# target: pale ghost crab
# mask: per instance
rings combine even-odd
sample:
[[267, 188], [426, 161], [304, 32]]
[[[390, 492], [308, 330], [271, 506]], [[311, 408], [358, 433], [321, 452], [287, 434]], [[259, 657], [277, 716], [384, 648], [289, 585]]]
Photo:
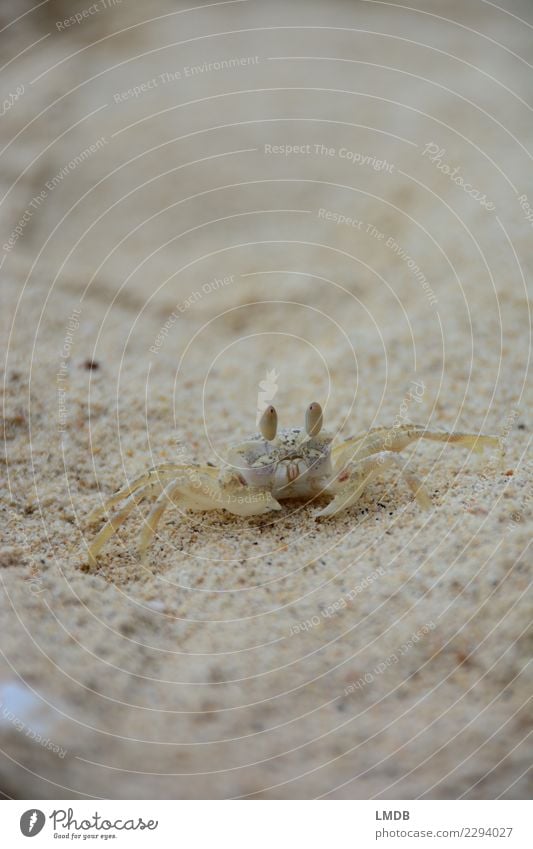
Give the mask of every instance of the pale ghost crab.
[[332, 445], [334, 436], [323, 428], [323, 414], [319, 403], [311, 403], [306, 411], [305, 426], [278, 430], [276, 410], [271, 405], [264, 411], [259, 424], [260, 432], [229, 449], [226, 463], [221, 469], [193, 464], [166, 463], [155, 466], [117, 492], [89, 515], [89, 522], [94, 523], [123, 500], [123, 506], [104, 525], [88, 549], [89, 564], [94, 565], [99, 551], [141, 501], [151, 496], [155, 502], [144, 522], [139, 541], [139, 554], [143, 559], [166, 509], [170, 505], [195, 511], [224, 510], [238, 516], [253, 516], [281, 510], [280, 501], [291, 499], [313, 499], [319, 496], [331, 496], [329, 503], [317, 513], [316, 517], [330, 517], [354, 505], [359, 499], [370, 481], [388, 467], [395, 465], [407, 483], [420, 507], [427, 509], [432, 505], [429, 493], [419, 479], [405, 469], [396, 454], [420, 438], [461, 445], [480, 454], [485, 447], [500, 447], [500, 440], [494, 436], [429, 429], [422, 425], [408, 424], [391, 428], [377, 427]]

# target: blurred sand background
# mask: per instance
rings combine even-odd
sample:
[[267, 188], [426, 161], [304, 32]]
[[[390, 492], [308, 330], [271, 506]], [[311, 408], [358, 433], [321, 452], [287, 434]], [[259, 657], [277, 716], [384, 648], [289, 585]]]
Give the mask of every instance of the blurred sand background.
[[[235, 2], [199, 5], [171, 2], [101, 4], [50, 2], [36, 6], [11, 0], [1, 5], [2, 97], [12, 96], [1, 117], [1, 254], [5, 462], [2, 488], [0, 726], [0, 791], [16, 798], [313, 798], [524, 798], [530, 793], [531, 599], [529, 585], [531, 502], [528, 282], [532, 271], [532, 124], [533, 9], [529, 3], [447, 2]], [[506, 443], [506, 461], [422, 442], [404, 455], [432, 492], [435, 510], [422, 514], [394, 472], [373, 483], [358, 507], [325, 524], [314, 521], [316, 506], [291, 505], [274, 520], [168, 512], [146, 568], [135, 554], [141, 510], [103, 550], [97, 570], [87, 573], [80, 551], [93, 533], [84, 520], [96, 503], [153, 464], [181, 455], [218, 464], [226, 445], [254, 431], [259, 382], [276, 370], [275, 401], [282, 425], [300, 424], [309, 401], [322, 402], [328, 426], [345, 434], [404, 417], [436, 426], [498, 434]], [[475, 198], [451, 178], [456, 174], [480, 194]], [[288, 155], [264, 145], [301, 147]]]

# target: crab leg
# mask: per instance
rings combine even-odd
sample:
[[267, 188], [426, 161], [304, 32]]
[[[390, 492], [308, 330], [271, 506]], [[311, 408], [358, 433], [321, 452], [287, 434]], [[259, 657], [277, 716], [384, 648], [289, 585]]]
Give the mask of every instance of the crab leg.
[[338, 489], [333, 499], [321, 510], [316, 514], [316, 518], [329, 517], [333, 516], [345, 509], [347, 509], [352, 506], [359, 500], [370, 481], [377, 475], [378, 471], [370, 470], [361, 477], [360, 474], [354, 475], [348, 479], [347, 484]]
[[426, 510], [431, 509], [432, 505], [430, 496], [427, 489], [418, 477], [404, 468], [398, 458], [394, 455], [394, 459], [397, 465], [401, 470], [402, 475], [412, 492], [420, 508]]
[[243, 517], [262, 514], [275, 510], [281, 510], [281, 505], [273, 498], [270, 491], [249, 486], [236, 480], [234, 475], [230, 475], [228, 480], [221, 480], [215, 481], [197, 473], [196, 468], [194, 477], [187, 481], [186, 485], [181, 488], [180, 492], [184, 500], [184, 506], [203, 510], [223, 509], [235, 515]]
[[156, 533], [157, 527], [165, 511], [170, 504], [175, 504], [174, 497], [179, 491], [179, 486], [173, 480], [159, 495], [152, 509], [148, 515], [143, 526], [139, 540], [138, 552], [141, 560], [144, 560], [145, 554], [153, 539]]
[[431, 500], [428, 492], [420, 480], [414, 475], [405, 471], [399, 458], [392, 451], [385, 451], [351, 464], [342, 471], [330, 488], [335, 497], [317, 516], [324, 517], [335, 515], [339, 512], [352, 506], [359, 500], [369, 483], [380, 474], [382, 470], [393, 465], [399, 468], [400, 475], [404, 477], [420, 507], [428, 510], [431, 506]]
[[197, 511], [205, 511], [224, 506], [222, 499], [212, 488], [214, 482], [207, 480], [210, 487], [208, 492], [206, 480], [202, 481], [196, 475], [198, 469], [194, 468], [195, 475], [194, 482], [186, 476], [179, 479], [174, 479], [159, 495], [152, 509], [146, 519], [139, 540], [139, 554], [142, 560], [154, 538], [159, 524], [168, 506], [177, 506], [176, 496], [184, 509], [191, 509]]
[[350, 437], [332, 449], [332, 456], [334, 467], [340, 471], [343, 465], [350, 460], [361, 460], [379, 452], [397, 452], [402, 450], [411, 443], [420, 439], [425, 439], [461, 445], [470, 449], [477, 453], [482, 453], [485, 448], [496, 447], [501, 450], [500, 437], [458, 432], [453, 433], [443, 430], [431, 430], [422, 425], [409, 424], [391, 428], [374, 428], [365, 433]]
[[98, 553], [108, 540], [130, 515], [135, 507], [146, 497], [147, 490], [153, 486], [151, 484], [139, 492], [130, 496], [121, 510], [117, 513], [104, 525], [91, 544], [88, 549], [88, 558], [90, 566], [95, 566]]
[[165, 463], [154, 467], [148, 470], [112, 495], [102, 504], [94, 508], [89, 515], [87, 520], [89, 524], [93, 524], [97, 521], [107, 512], [126, 497], [132, 494], [142, 487], [149, 486], [147, 487], [157, 486], [163, 482], [175, 479], [177, 474], [182, 473], [186, 470], [192, 468], [196, 468], [201, 471], [215, 476], [218, 474], [217, 470], [209, 467], [192, 467], [188, 465], [172, 463]]

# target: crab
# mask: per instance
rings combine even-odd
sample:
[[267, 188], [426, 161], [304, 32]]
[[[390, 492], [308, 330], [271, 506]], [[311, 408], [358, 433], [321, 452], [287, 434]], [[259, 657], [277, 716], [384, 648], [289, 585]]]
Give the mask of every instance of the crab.
[[499, 438], [495, 436], [430, 429], [423, 425], [407, 424], [391, 427], [376, 427], [333, 444], [334, 435], [324, 429], [322, 407], [315, 401], [306, 409], [304, 426], [278, 430], [278, 415], [272, 404], [266, 408], [259, 422], [259, 432], [229, 449], [226, 462], [220, 469], [196, 464], [166, 463], [154, 466], [110, 497], [90, 513], [89, 523], [93, 524], [122, 502], [122, 507], [107, 520], [88, 548], [89, 565], [95, 565], [97, 556], [104, 545], [142, 501], [151, 498], [153, 505], [143, 524], [139, 540], [139, 556], [144, 559], [166, 509], [170, 505], [194, 511], [222, 510], [240, 517], [268, 514], [282, 509], [280, 502], [291, 499], [313, 500], [319, 496], [330, 496], [330, 502], [315, 514], [317, 518], [332, 517], [356, 504], [371, 481], [385, 469], [394, 467], [404, 479], [421, 509], [431, 508], [431, 498], [424, 484], [399, 461], [398, 453], [415, 441], [424, 439], [460, 445], [479, 453], [489, 447], [501, 448]]

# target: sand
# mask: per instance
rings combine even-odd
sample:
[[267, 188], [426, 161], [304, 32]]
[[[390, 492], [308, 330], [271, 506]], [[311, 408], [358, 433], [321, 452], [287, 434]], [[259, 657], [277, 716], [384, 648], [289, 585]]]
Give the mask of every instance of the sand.
[[[2, 115], [2, 331], [6, 349], [1, 547], [0, 790], [14, 798], [527, 798], [531, 716], [529, 555], [531, 498], [528, 280], [532, 269], [531, 240], [531, 8], [525, 3], [425, 2], [412, 11], [393, 3], [229, 3], [190, 12], [187, 4], [159, 1], [149, 6], [125, 2], [64, 24], [81, 4], [49, 3], [3, 29], [4, 92], [19, 93]], [[328, 427], [344, 436], [373, 426], [409, 422], [501, 436], [506, 460], [424, 441], [401, 456], [430, 489], [434, 509], [421, 512], [397, 472], [389, 470], [371, 484], [359, 505], [326, 522], [316, 522], [317, 505], [289, 504], [275, 518], [168, 512], [145, 565], [135, 551], [144, 513], [140, 508], [103, 550], [96, 569], [88, 570], [83, 552], [96, 531], [86, 525], [89, 510], [149, 466], [178, 457], [218, 465], [228, 445], [255, 431], [259, 394], [276, 405], [282, 426], [300, 425], [308, 402], [321, 402]], [[31, 7], [12, 1], [2, 4], [1, 27]]]

